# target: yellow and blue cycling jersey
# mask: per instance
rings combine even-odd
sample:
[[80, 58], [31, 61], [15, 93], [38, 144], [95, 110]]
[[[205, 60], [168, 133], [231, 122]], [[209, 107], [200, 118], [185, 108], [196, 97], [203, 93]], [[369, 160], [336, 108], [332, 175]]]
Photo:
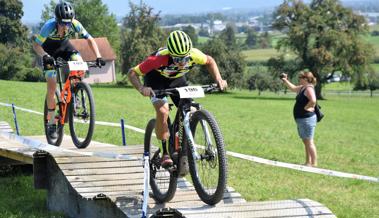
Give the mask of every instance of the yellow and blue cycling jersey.
[[78, 33], [80, 38], [86, 38], [84, 39], [92, 38], [92, 36], [87, 32], [83, 26], [78, 20], [74, 19], [72, 20], [72, 24], [66, 34], [62, 37], [58, 35], [58, 30], [57, 26], [58, 24], [55, 18], [51, 18], [53, 19], [48, 20], [43, 26], [40, 32], [35, 38], [35, 42], [41, 45], [45, 44], [44, 43], [47, 39], [57, 41], [62, 41], [67, 39], [71, 37], [76, 33]]

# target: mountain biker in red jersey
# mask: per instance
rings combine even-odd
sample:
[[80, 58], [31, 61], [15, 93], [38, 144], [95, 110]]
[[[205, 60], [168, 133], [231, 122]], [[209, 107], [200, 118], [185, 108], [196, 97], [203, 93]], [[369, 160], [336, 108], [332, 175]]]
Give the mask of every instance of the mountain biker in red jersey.
[[47, 97], [48, 115], [47, 119], [49, 120], [48, 125], [48, 134], [53, 138], [57, 138], [55, 120], [55, 102], [54, 98], [56, 87], [56, 71], [54, 68], [54, 63], [56, 58], [60, 57], [67, 61], [71, 60], [76, 61], [83, 61], [78, 51], [77, 52], [69, 42], [69, 38], [76, 33], [82, 38], [88, 39], [90, 45], [97, 58], [96, 62], [98, 66], [105, 64], [102, 58], [97, 45], [95, 41], [89, 33], [84, 28], [80, 22], [75, 19], [75, 13], [71, 4], [63, 1], [56, 5], [55, 10], [55, 18], [52, 18], [44, 24], [39, 34], [35, 36], [33, 47], [34, 51], [43, 59], [43, 69], [47, 82]]
[[[169, 108], [168, 101], [166, 96], [156, 96], [153, 90], [181, 87], [189, 85], [184, 75], [190, 71], [196, 65], [205, 65], [207, 69], [221, 90], [227, 89], [227, 82], [221, 76], [217, 65], [214, 59], [210, 56], [203, 53], [198, 49], [192, 47], [192, 42], [190, 38], [185, 32], [176, 30], [170, 33], [166, 43], [166, 48], [162, 48], [150, 55], [142, 62], [129, 70], [128, 77], [133, 86], [144, 96], [151, 96], [151, 100], [156, 112], [156, 127], [155, 127], [157, 138], [162, 141], [162, 152], [161, 165], [166, 168], [174, 164], [167, 152], [166, 142], [169, 137], [168, 120]], [[180, 99], [178, 97], [171, 97], [176, 107]], [[139, 76], [143, 76], [144, 81], [144, 85], [141, 84]]]

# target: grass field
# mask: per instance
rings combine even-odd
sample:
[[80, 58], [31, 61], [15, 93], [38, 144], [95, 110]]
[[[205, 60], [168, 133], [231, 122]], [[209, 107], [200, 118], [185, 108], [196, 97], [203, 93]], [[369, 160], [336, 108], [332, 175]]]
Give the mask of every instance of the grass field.
[[[283, 94], [264, 93], [259, 97], [256, 92], [240, 91], [232, 91], [221, 95], [210, 95], [198, 101], [206, 108], [214, 114], [219, 123], [227, 145], [227, 150], [285, 162], [300, 164], [304, 163], [304, 148], [296, 132], [296, 126], [291, 115], [294, 102], [294, 94]], [[318, 175], [253, 163], [229, 157], [229, 185], [233, 187], [249, 201], [273, 200], [307, 198], [317, 201], [327, 206], [339, 217], [379, 217], [379, 184], [363, 181]], [[318, 149], [319, 159], [319, 167], [328, 169], [379, 177], [379, 147], [377, 139], [377, 131], [379, 127], [379, 97], [327, 95], [327, 100], [321, 101], [322, 109], [326, 116], [316, 129], [315, 141]], [[134, 89], [104, 85], [102, 86], [93, 86], [98, 121], [119, 122], [120, 118], [125, 118], [127, 124], [144, 129], [147, 121], [155, 115], [148, 99], [140, 96]], [[47, 211], [43, 211], [45, 193], [33, 190], [30, 176], [0, 178], [0, 187], [3, 191], [0, 200], [0, 214], [7, 214], [7, 217], [53, 217]], [[0, 80], [0, 102], [14, 103], [18, 106], [42, 112], [45, 89], [45, 83], [8, 82]], [[20, 134], [25, 135], [43, 135], [42, 116], [16, 111], [20, 126]], [[121, 145], [120, 128], [96, 126], [94, 140]], [[127, 130], [127, 143], [131, 145], [143, 143], [143, 135]], [[35, 202], [26, 208], [20, 200], [8, 197], [30, 192], [38, 193], [38, 201], [27, 195], [23, 196], [25, 202]], [[0, 106], [0, 119], [13, 125], [11, 109]], [[25, 185], [17, 187], [20, 183]]]
[[[245, 59], [247, 62], [258, 61], [266, 61], [270, 58], [272, 57], [276, 57], [280, 54], [276, 49], [272, 48], [267, 48], [269, 49], [251, 49], [242, 51], [242, 53], [245, 57]], [[291, 53], [286, 53], [285, 58], [292, 58], [295, 56]]]

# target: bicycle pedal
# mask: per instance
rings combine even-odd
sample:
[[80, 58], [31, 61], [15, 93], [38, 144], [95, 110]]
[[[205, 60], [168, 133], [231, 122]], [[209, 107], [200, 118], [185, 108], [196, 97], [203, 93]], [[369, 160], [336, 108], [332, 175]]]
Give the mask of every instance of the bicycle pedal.
[[177, 171], [177, 167], [174, 165], [171, 166], [167, 168], [164, 169], [168, 170], [170, 173], [173, 173]]

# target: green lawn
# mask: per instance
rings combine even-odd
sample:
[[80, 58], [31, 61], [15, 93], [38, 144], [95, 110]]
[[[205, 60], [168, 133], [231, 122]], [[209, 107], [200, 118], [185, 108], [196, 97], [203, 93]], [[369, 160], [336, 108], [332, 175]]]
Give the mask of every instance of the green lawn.
[[[294, 102], [294, 94], [276, 94], [264, 92], [260, 97], [256, 92], [240, 91], [232, 91], [222, 95], [210, 95], [198, 101], [206, 108], [214, 114], [219, 123], [227, 145], [227, 150], [253, 155], [268, 159], [300, 164], [304, 163], [304, 148], [296, 132], [296, 126], [291, 115]], [[273, 167], [249, 162], [229, 157], [229, 185], [233, 187], [249, 201], [273, 200], [307, 198], [317, 201], [327, 206], [339, 217], [379, 217], [379, 184], [363, 181], [326, 176]], [[379, 177], [379, 149], [376, 132], [379, 128], [379, 97], [329, 95], [327, 100], [319, 102], [326, 116], [316, 129], [315, 141], [318, 149], [320, 167], [328, 169]], [[119, 122], [120, 118], [125, 118], [127, 124], [144, 129], [147, 121], [155, 115], [148, 99], [143, 97], [133, 89], [102, 85], [93, 87], [96, 104], [97, 121]], [[0, 80], [0, 102], [14, 103], [18, 106], [39, 111], [43, 108], [43, 99], [46, 84], [42, 83], [9, 82]], [[11, 188], [13, 182], [26, 183], [33, 181], [28, 177], [1, 178], [0, 187], [4, 192], [0, 202], [0, 214], [12, 214], [8, 217], [25, 217], [18, 214], [18, 210], [32, 214], [36, 217], [49, 216], [39, 214], [45, 194], [40, 192], [41, 199], [27, 210], [21, 202], [5, 196], [15, 196], [15, 187]], [[43, 135], [42, 116], [17, 111], [21, 135]], [[121, 145], [121, 134], [119, 128], [96, 126], [94, 140]], [[131, 145], [143, 143], [143, 135], [127, 130], [127, 143]], [[11, 109], [0, 106], [0, 119], [13, 125]], [[30, 192], [31, 186], [23, 188], [23, 192]], [[13, 206], [9, 207], [9, 201]]]
[[371, 44], [373, 49], [374, 49], [375, 53], [375, 56], [378, 57], [379, 57], [379, 36], [375, 36], [367, 35], [369, 36], [364, 37], [365, 41]]
[[[242, 51], [242, 53], [245, 57], [245, 59], [247, 62], [258, 61], [266, 61], [270, 58], [272, 57], [276, 57], [280, 54], [276, 49], [272, 48], [267, 48], [269, 49], [251, 49]], [[285, 57], [288, 58], [292, 58], [294, 57], [292, 53], [286, 53]]]

